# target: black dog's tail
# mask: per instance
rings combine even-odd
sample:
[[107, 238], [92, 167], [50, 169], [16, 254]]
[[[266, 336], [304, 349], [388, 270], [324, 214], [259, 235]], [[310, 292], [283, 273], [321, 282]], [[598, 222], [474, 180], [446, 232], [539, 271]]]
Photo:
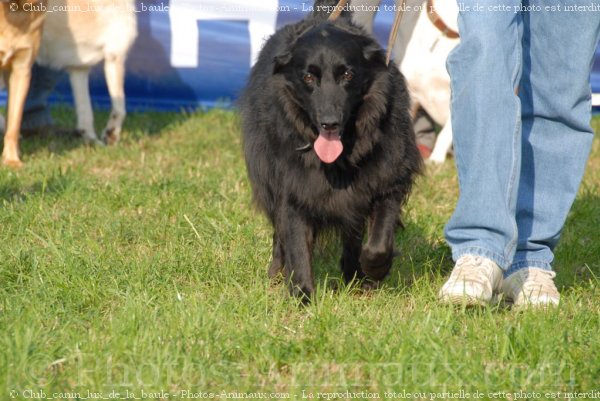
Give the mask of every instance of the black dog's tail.
[[[324, 20], [328, 19], [329, 15], [334, 11], [340, 0], [315, 0], [312, 14], [313, 18], [320, 20]], [[343, 8], [340, 18], [350, 20], [352, 16], [352, 12], [350, 6], [348, 2]]]

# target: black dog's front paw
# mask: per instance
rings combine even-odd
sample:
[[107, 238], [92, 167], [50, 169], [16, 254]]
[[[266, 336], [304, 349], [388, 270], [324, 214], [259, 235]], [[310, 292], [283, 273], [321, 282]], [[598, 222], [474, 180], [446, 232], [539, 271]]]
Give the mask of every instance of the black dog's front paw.
[[358, 271], [351, 277], [344, 274], [344, 280], [346, 285], [358, 288], [362, 290], [367, 292], [378, 289], [381, 284], [381, 282], [366, 276], [363, 271]]
[[365, 246], [362, 250], [360, 258], [361, 268], [364, 273], [370, 278], [377, 281], [383, 280], [390, 271], [394, 254], [393, 250], [382, 248], [384, 249], [378, 249]]
[[296, 298], [298, 298], [301, 302], [305, 304], [309, 304], [312, 298], [314, 291], [314, 287], [311, 285], [305, 285], [301, 286], [295, 285], [290, 283], [289, 288], [290, 290], [290, 294]]
[[277, 261], [273, 260], [271, 263], [268, 270], [268, 278], [272, 280], [276, 281], [284, 274], [283, 265]]
[[360, 285], [361, 290], [365, 292], [369, 292], [377, 290], [381, 287], [382, 283], [382, 281], [377, 281], [367, 278], [365, 278], [361, 283], [361, 287]]

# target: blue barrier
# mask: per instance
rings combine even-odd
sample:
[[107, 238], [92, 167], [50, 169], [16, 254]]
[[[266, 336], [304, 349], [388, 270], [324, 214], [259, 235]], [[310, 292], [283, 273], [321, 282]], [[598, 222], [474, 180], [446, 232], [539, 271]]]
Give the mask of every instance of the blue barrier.
[[[258, 3], [239, 0], [137, 0], [139, 35], [128, 57], [126, 84], [128, 110], [174, 110], [204, 108], [219, 106], [230, 107], [245, 84], [252, 60], [258, 51], [264, 35], [284, 25], [301, 19], [308, 11], [312, 4], [312, 0], [262, 0]], [[90, 78], [90, 88], [95, 106], [108, 107], [110, 102], [101, 67], [95, 67]], [[381, 43], [386, 43], [394, 12], [381, 11], [376, 18], [375, 33]], [[68, 80], [63, 79], [51, 101], [58, 102], [72, 101]], [[600, 47], [597, 52], [591, 80], [594, 91], [600, 93]], [[384, 0], [383, 4], [392, 5], [394, 0]], [[5, 102], [6, 98], [3, 92], [0, 103]]]
[[[249, 73], [252, 58], [256, 55], [263, 41], [264, 33], [272, 32], [285, 25], [299, 20], [309, 12], [313, 1], [261, 0], [262, 14], [255, 16], [259, 23], [272, 25], [257, 32], [253, 38], [250, 26], [254, 21], [240, 19], [237, 14], [222, 4], [249, 4], [236, 0], [173, 0], [161, 2], [154, 0], [153, 5], [165, 5], [164, 11], [143, 11], [138, 13], [139, 35], [128, 58], [126, 88], [128, 108], [140, 110], [152, 109], [165, 110], [208, 108], [217, 106], [230, 107], [245, 84]], [[95, 103], [105, 107], [110, 103], [101, 69], [96, 68], [91, 78], [91, 89]], [[382, 13], [376, 19], [375, 31], [384, 44], [393, 18], [392, 12]], [[67, 83], [59, 88], [60, 97], [70, 99]], [[189, 8], [180, 15], [172, 10], [179, 2]], [[142, 10], [144, 2], [138, 1], [138, 10]], [[212, 15], [207, 16], [207, 8], [212, 8]], [[394, 0], [385, 0], [390, 6]], [[249, 7], [257, 7], [256, 2]], [[220, 12], [222, 19], [217, 19]], [[198, 10], [195, 16], [193, 10]]]

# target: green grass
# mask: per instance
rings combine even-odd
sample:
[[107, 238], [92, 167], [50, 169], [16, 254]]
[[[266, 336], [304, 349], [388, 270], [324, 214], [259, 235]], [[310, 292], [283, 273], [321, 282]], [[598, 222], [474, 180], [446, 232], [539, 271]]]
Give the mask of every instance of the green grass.
[[[88, 397], [88, 390], [114, 399], [112, 392], [147, 399], [185, 398], [182, 389], [194, 392], [289, 392], [292, 399], [319, 392], [370, 391], [421, 392], [422, 398], [431, 398], [429, 393], [459, 390], [481, 393], [535, 391], [546, 399], [545, 391], [600, 391], [600, 141], [596, 140], [585, 181], [570, 216], [556, 257], [557, 281], [562, 293], [562, 304], [557, 310], [520, 312], [503, 308], [464, 310], [439, 306], [435, 295], [453, 264], [441, 232], [453, 209], [458, 189], [453, 161], [431, 169], [419, 181], [406, 210], [406, 230], [398, 234], [396, 243], [401, 253], [383, 289], [367, 295], [341, 286], [337, 264], [340, 248], [336, 241], [325, 239], [316, 249], [315, 268], [318, 291], [314, 304], [304, 308], [288, 297], [282, 285], [270, 283], [265, 275], [270, 256], [271, 227], [252, 206], [241, 150], [238, 116], [232, 112], [216, 111], [194, 114], [133, 113], [128, 117], [122, 144], [108, 148], [89, 148], [72, 139], [36, 139], [22, 143], [26, 166], [18, 172], [0, 169], [0, 399]], [[73, 125], [72, 111], [60, 107], [56, 117], [62, 125]]]

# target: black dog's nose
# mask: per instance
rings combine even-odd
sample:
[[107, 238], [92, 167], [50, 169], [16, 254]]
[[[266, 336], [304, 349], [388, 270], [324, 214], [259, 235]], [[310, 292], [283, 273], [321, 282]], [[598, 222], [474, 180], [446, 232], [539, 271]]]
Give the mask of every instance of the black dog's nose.
[[325, 122], [321, 123], [321, 126], [324, 130], [331, 131], [339, 129], [339, 123], [337, 122]]

